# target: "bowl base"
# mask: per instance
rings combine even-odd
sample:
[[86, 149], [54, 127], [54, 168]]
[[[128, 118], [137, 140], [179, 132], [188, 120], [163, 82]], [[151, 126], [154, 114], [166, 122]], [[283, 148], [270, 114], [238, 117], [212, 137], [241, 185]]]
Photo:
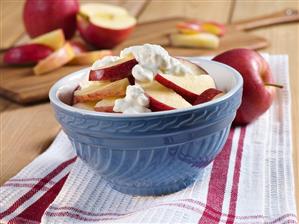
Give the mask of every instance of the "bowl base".
[[127, 187], [129, 186], [123, 186], [112, 183], [108, 181], [109, 184], [113, 189], [125, 194], [140, 196], [159, 196], [174, 193], [186, 188], [192, 184], [199, 178], [201, 177], [203, 172], [200, 171], [197, 175], [189, 177], [185, 179], [175, 182], [175, 183], [157, 186], [151, 187], [137, 187], [133, 186]]

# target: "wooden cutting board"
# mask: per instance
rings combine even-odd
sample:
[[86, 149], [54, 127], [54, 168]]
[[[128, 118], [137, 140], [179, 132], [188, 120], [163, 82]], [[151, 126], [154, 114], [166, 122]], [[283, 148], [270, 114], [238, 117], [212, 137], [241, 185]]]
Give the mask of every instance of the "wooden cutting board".
[[[186, 20], [186, 18], [174, 18], [138, 24], [134, 32], [129, 39], [114, 49], [116, 55], [122, 49], [128, 46], [147, 43], [158, 44], [163, 46], [169, 51], [171, 55], [180, 56], [191, 56], [212, 55], [234, 48], [239, 48], [260, 49], [268, 46], [268, 41], [264, 38], [245, 32], [245, 31], [270, 25], [289, 22], [298, 21], [299, 17], [297, 11], [293, 10], [285, 10], [285, 11], [266, 16], [238, 22], [227, 26], [227, 33], [220, 39], [220, 47], [215, 50], [211, 50], [184, 48], [176, 48], [169, 46], [168, 34], [175, 32], [175, 25], [180, 21]], [[34, 76], [31, 67], [2, 67], [0, 75], [0, 95], [19, 103], [24, 104], [32, 103], [49, 99], [48, 98], [48, 92], [51, 86], [60, 78], [70, 73], [79, 70], [85, 66], [65, 66], [43, 76]]]

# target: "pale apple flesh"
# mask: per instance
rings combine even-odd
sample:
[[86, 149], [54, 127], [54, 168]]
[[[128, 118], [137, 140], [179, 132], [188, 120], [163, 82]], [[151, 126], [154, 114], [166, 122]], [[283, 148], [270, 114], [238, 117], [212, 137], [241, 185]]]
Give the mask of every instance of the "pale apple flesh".
[[108, 50], [99, 50], [97, 51], [91, 51], [79, 53], [75, 55], [75, 57], [67, 64], [76, 65], [89, 65], [94, 63], [95, 61], [100, 59], [106, 56], [112, 55], [112, 51]]
[[19, 46], [11, 48], [7, 51], [4, 53], [3, 60], [4, 63], [10, 65], [19, 65], [30, 64], [34, 64], [43, 59], [49, 56], [53, 51], [52, 49], [44, 45], [38, 44], [27, 44], [25, 45]]
[[77, 108], [82, 109], [93, 111], [95, 110], [94, 108], [96, 104], [96, 102], [86, 102], [82, 103], [76, 103], [72, 105]]
[[140, 83], [146, 94], [149, 98], [150, 100], [150, 109], [153, 111], [158, 111], [171, 110], [180, 108], [184, 108], [193, 106], [189, 103], [182, 97], [178, 94], [172, 90], [167, 88], [156, 81], [151, 81], [153, 82], [145, 83]]
[[121, 97], [125, 96], [126, 92], [126, 89], [129, 84], [129, 80], [127, 78], [119, 80], [112, 82], [107, 81], [105, 82], [99, 83], [98, 85], [88, 86], [87, 88], [83, 88], [75, 91], [74, 94], [74, 103], [83, 102], [94, 101], [98, 101], [106, 98], [115, 97]]
[[103, 112], [114, 112], [113, 109], [114, 105], [116, 100], [120, 98], [114, 97], [110, 97], [112, 98], [106, 98], [98, 102], [97, 103], [94, 108], [96, 110], [94, 111]]
[[237, 114], [233, 124], [238, 125], [244, 125], [249, 123], [253, 121], [266, 111], [272, 104], [275, 93], [275, 88], [271, 86], [265, 86], [265, 83], [273, 83], [272, 73], [269, 66], [267, 62], [261, 55], [256, 52], [252, 50], [246, 49], [233, 49], [216, 56], [213, 60], [226, 64], [230, 66], [239, 71], [243, 78], [244, 83], [243, 86], [243, 92], [242, 101], [241, 105], [237, 111]]
[[188, 67], [191, 71], [193, 75], [197, 75], [208, 74], [208, 72], [204, 69], [198, 65], [187, 60], [186, 59], [178, 58], [179, 61], [184, 65]]
[[182, 47], [197, 48], [212, 49], [216, 49], [219, 47], [220, 41], [219, 37], [213, 34], [209, 33], [186, 34], [177, 33], [173, 33], [169, 35], [170, 41], [170, 45], [171, 45], [175, 47]]
[[189, 102], [192, 103], [196, 100], [198, 96], [206, 90], [210, 88], [216, 88], [215, 83], [212, 77], [208, 75], [201, 75], [197, 76], [188, 74], [180, 76], [171, 75], [165, 74], [157, 74], [155, 78], [158, 82], [167, 87], [175, 91], [176, 92]]
[[34, 74], [39, 75], [52, 71], [66, 64], [73, 59], [75, 55], [73, 50], [70, 44], [68, 43], [67, 42], [64, 46], [53, 53], [49, 55], [49, 56], [42, 60], [33, 68]]
[[214, 99], [218, 98], [223, 95], [225, 94], [220, 90], [214, 88], [210, 88], [206, 90], [199, 95], [194, 102], [193, 105], [197, 105], [203, 103], [208, 102]]
[[103, 16], [120, 15], [124, 16], [128, 14], [128, 12], [123, 8], [119, 6], [107, 4], [97, 3], [87, 3], [89, 4], [84, 4], [80, 6], [80, 10], [79, 13], [86, 16], [90, 17]]
[[131, 72], [133, 67], [138, 63], [135, 58], [134, 58], [130, 56], [129, 57], [123, 58], [107, 66], [98, 68], [99, 69], [94, 69], [90, 70], [89, 76], [89, 80], [91, 81], [104, 80], [108, 80], [113, 81], [125, 78], [132, 76]]
[[53, 50], [57, 50], [61, 48], [65, 43], [65, 38], [62, 29], [58, 29], [53, 31], [52, 31], [39, 36], [38, 36], [30, 41], [30, 43], [40, 44], [45, 45], [53, 49]]

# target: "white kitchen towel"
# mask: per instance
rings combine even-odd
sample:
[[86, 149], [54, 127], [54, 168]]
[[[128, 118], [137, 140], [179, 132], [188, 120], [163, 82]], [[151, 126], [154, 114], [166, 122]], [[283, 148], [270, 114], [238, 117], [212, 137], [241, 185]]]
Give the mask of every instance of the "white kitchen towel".
[[[271, 108], [255, 122], [246, 127], [232, 129], [225, 147], [216, 159], [204, 170], [204, 175], [191, 186], [177, 193], [158, 197], [143, 197], [126, 195], [113, 190], [102, 178], [87, 167], [79, 158], [74, 162], [74, 154], [66, 137], [62, 132], [57, 138], [49, 150], [36, 160], [41, 159], [45, 165], [39, 166], [39, 179], [45, 179], [42, 175], [50, 177], [38, 185], [40, 181], [32, 182], [34, 187], [7, 186], [11, 180], [1, 187], [0, 204], [0, 220], [5, 223], [78, 223], [222, 223], [297, 223], [293, 176], [291, 137], [290, 93], [288, 75], [288, 56], [276, 55], [268, 58], [276, 82], [283, 84], [285, 88], [277, 91], [277, 95]], [[20, 179], [31, 178], [34, 168], [34, 161], [18, 175]], [[53, 167], [61, 167], [57, 161], [63, 161], [65, 174], [48, 175], [53, 173]], [[54, 156], [51, 162], [46, 158], [49, 153]], [[28, 195], [36, 185], [41, 188]], [[8, 199], [9, 191], [15, 195]], [[67, 178], [66, 172], [72, 167]], [[60, 153], [64, 150], [70, 153]], [[40, 221], [41, 213], [44, 214]], [[3, 197], [1, 191], [5, 192]]]

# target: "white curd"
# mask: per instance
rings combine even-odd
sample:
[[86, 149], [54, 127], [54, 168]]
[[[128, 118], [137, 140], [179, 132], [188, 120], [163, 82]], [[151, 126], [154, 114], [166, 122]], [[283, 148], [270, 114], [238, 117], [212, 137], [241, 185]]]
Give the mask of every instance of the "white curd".
[[137, 60], [138, 64], [133, 67], [132, 72], [133, 77], [138, 81], [143, 82], [152, 81], [157, 73], [163, 73], [177, 75], [182, 75], [188, 73], [193, 73], [188, 67], [181, 63], [178, 59], [171, 57], [165, 49], [158, 45], [148, 44], [144, 44], [146, 45], [133, 46], [125, 49], [121, 51], [120, 56], [122, 58], [128, 56], [132, 54], [135, 58]]
[[92, 71], [93, 70], [106, 66], [107, 66], [120, 59], [120, 57], [118, 56], [107, 56], [103, 57], [103, 58], [96, 61], [95, 61], [91, 67]]
[[125, 114], [132, 114], [149, 112], [152, 110], [148, 109], [149, 103], [149, 99], [145, 94], [143, 89], [138, 85], [129, 85], [126, 90], [126, 94], [125, 98], [120, 99], [116, 100], [114, 106], [113, 111], [116, 112], [121, 112]]

